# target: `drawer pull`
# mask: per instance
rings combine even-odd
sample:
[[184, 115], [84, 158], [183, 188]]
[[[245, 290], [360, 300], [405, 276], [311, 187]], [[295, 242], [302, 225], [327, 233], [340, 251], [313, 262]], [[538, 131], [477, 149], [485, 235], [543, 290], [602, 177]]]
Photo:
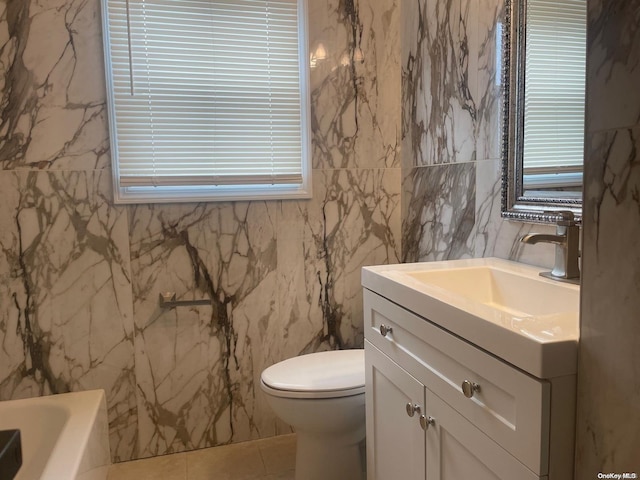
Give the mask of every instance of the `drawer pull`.
[[477, 383], [471, 382], [465, 379], [462, 383], [462, 392], [467, 398], [471, 398], [473, 397], [475, 392], [479, 392], [480, 391], [480, 387]]
[[380, 334], [384, 337], [388, 336], [387, 335], [387, 334], [392, 333], [392, 327], [381, 324], [380, 327]]
[[421, 426], [424, 431], [428, 430], [429, 426], [431, 426], [435, 425], [435, 420], [433, 417], [429, 416], [421, 415], [419, 420]]
[[409, 417], [413, 417], [415, 413], [420, 413], [421, 409], [421, 407], [417, 404], [407, 403], [406, 406], [406, 412]]

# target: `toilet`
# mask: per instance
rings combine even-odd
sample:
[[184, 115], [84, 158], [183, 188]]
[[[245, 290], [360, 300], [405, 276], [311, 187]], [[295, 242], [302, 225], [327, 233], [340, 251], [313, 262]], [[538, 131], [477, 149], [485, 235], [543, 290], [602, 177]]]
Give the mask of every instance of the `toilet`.
[[364, 349], [319, 352], [290, 358], [265, 369], [261, 376], [261, 385], [270, 406], [279, 418], [293, 427], [297, 435], [295, 480], [355, 480], [363, 478], [362, 444], [365, 437], [365, 376]]

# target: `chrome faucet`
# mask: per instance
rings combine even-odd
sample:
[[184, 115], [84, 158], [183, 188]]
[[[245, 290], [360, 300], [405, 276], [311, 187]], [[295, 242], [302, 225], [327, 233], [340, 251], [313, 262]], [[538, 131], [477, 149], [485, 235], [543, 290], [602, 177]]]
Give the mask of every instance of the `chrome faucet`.
[[553, 279], [573, 283], [579, 283], [580, 275], [580, 271], [578, 261], [580, 255], [579, 250], [579, 240], [580, 228], [571, 211], [559, 211], [556, 231], [556, 235], [531, 233], [520, 238], [521, 243], [534, 244], [541, 242], [551, 243], [556, 246], [555, 257], [555, 263], [552, 272], [544, 272], [539, 275]]

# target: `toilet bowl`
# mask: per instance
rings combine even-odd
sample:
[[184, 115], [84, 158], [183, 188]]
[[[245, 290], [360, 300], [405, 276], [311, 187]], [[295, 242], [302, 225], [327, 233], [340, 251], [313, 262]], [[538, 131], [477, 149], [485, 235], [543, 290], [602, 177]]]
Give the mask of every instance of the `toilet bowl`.
[[266, 395], [267, 402], [279, 418], [293, 427], [297, 435], [295, 480], [355, 480], [363, 478], [363, 462], [361, 445], [365, 437], [365, 382], [364, 349], [321, 352], [299, 356], [278, 363], [264, 370], [261, 376], [261, 386]]

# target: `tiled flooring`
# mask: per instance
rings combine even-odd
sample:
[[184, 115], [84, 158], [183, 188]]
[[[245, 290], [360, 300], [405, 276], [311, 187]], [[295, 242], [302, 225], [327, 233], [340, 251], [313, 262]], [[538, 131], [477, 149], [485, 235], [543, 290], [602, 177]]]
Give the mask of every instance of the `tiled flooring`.
[[295, 434], [193, 451], [116, 464], [110, 467], [108, 480], [274, 480], [294, 480], [295, 452]]

